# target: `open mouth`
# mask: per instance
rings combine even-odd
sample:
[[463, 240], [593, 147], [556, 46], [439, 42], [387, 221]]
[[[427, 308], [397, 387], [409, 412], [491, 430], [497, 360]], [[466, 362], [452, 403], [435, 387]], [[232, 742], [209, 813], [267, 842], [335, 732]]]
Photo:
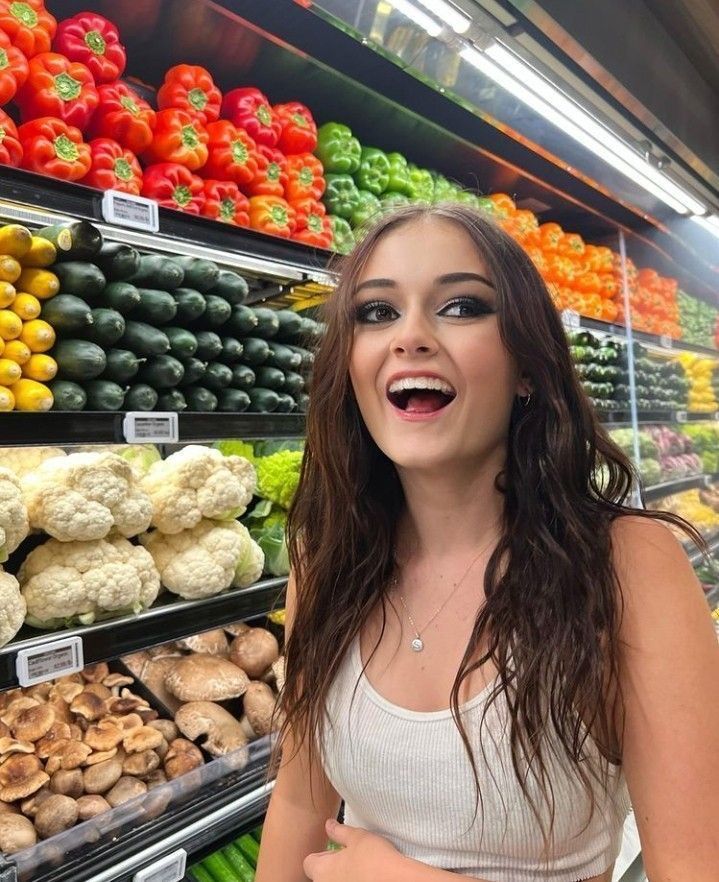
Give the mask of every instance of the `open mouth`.
[[407, 413], [433, 413], [442, 409], [452, 402], [456, 396], [456, 392], [450, 384], [443, 380], [435, 377], [411, 377], [393, 381], [388, 388], [387, 393], [388, 399], [393, 406]]

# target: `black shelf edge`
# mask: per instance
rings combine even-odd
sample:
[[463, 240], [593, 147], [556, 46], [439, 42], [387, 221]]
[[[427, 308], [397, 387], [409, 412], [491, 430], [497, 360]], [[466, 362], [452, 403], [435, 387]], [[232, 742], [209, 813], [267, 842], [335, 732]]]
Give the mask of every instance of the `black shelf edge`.
[[178, 599], [158, 604], [136, 615], [130, 615], [76, 628], [45, 632], [27, 628], [21, 630], [20, 637], [0, 648], [0, 691], [17, 687], [16, 661], [18, 651], [37, 647], [58, 639], [75, 636], [82, 637], [84, 664], [103, 661], [234, 622], [268, 614], [275, 609], [283, 596], [287, 578], [280, 577], [263, 580], [245, 589], [232, 590], [209, 598], [191, 601]]
[[[712, 412], [708, 413], [685, 411], [647, 411], [638, 413], [638, 424], [643, 425], [674, 423], [681, 424], [687, 422], [716, 422], [719, 418], [719, 412]], [[627, 411], [598, 411], [600, 422], [607, 428], [617, 428], [632, 427], [631, 413]]]
[[706, 595], [706, 599], [710, 609], [712, 611], [719, 609], [719, 585], [715, 585]]
[[699, 474], [671, 481], [665, 482], [648, 487], [643, 491], [644, 501], [651, 501], [661, 499], [670, 495], [688, 490], [705, 487], [710, 483], [718, 478], [718, 475]]
[[[689, 557], [690, 561], [693, 566], [697, 566], [703, 562], [705, 556], [701, 550], [695, 548], [691, 542], [689, 543], [683, 543], [685, 550]], [[719, 529], [716, 529], [704, 537], [707, 545], [708, 553], [710, 555], [719, 550]]]
[[[30, 413], [16, 411], [0, 414], [0, 436], [3, 446], [22, 445], [64, 445], [94, 443], [125, 443], [123, 432], [124, 412], [62, 412]], [[294, 439], [305, 437], [305, 418], [303, 414], [217, 413], [182, 413], [178, 415], [179, 442], [210, 441], [225, 438], [259, 439], [263, 438]]]

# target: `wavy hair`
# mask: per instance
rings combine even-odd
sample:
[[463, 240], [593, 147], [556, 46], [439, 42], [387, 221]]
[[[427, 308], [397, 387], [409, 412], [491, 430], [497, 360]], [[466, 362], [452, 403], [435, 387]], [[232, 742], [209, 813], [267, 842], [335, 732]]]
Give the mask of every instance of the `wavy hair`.
[[[611, 524], [617, 517], [628, 514], [667, 521], [702, 543], [694, 529], [674, 515], [637, 509], [628, 504], [636, 477], [631, 464], [598, 421], [576, 376], [563, 327], [544, 283], [525, 251], [489, 218], [463, 205], [410, 206], [398, 209], [377, 221], [342, 263], [339, 284], [324, 308], [327, 328], [315, 360], [301, 481], [289, 518], [290, 557], [297, 584], [297, 617], [286, 647], [287, 675], [282, 698], [284, 717], [280, 745], [291, 730], [294, 745], [308, 744], [311, 757], [321, 745], [328, 691], [349, 648], [371, 611], [380, 605], [384, 616], [394, 568], [394, 534], [405, 501], [393, 463], [380, 451], [366, 429], [353, 393], [348, 368], [353, 339], [352, 294], [376, 243], [403, 225], [431, 217], [451, 222], [470, 235], [495, 285], [499, 331], [504, 345], [534, 389], [529, 407], [515, 403], [510, 420], [505, 468], [496, 481], [505, 498], [501, 535], [484, 575], [484, 598], [449, 698], [453, 717], [471, 761], [479, 801], [481, 797], [475, 756], [460, 717], [460, 689], [468, 676], [491, 659], [499, 674], [484, 711], [502, 695], [506, 700], [513, 769], [527, 798], [526, 769], [530, 765], [554, 818], [553, 786], [547, 775], [548, 735], [554, 736], [594, 803], [591, 778], [606, 780], [609, 763], [620, 763], [622, 753], [613, 746], [613, 731], [621, 731], [622, 705], [618, 677], [618, 634], [623, 602], [612, 558]], [[590, 731], [601, 751], [601, 771], [588, 770], [586, 744]]]

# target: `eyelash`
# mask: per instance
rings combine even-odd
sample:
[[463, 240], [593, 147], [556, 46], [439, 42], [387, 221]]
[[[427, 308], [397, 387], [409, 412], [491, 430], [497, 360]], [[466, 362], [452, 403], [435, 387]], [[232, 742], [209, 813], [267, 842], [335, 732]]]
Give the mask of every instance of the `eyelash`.
[[[446, 316], [452, 318], [475, 318], [480, 316], [492, 314], [495, 310], [482, 298], [466, 296], [454, 298], [442, 307], [440, 315], [449, 308], [458, 306], [468, 307], [473, 311], [468, 315]], [[355, 311], [355, 319], [358, 323], [367, 324], [381, 324], [393, 320], [389, 318], [381, 319], [370, 319], [371, 314], [378, 309], [387, 309], [396, 314], [396, 310], [388, 302], [376, 300], [358, 306]]]

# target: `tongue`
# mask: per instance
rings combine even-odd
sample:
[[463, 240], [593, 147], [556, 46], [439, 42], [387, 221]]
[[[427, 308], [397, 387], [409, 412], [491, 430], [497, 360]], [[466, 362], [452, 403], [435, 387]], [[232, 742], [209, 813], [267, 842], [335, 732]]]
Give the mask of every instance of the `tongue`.
[[446, 404], [446, 397], [441, 392], [433, 390], [424, 390], [412, 392], [407, 401], [405, 412], [412, 413], [430, 413], [438, 410]]

